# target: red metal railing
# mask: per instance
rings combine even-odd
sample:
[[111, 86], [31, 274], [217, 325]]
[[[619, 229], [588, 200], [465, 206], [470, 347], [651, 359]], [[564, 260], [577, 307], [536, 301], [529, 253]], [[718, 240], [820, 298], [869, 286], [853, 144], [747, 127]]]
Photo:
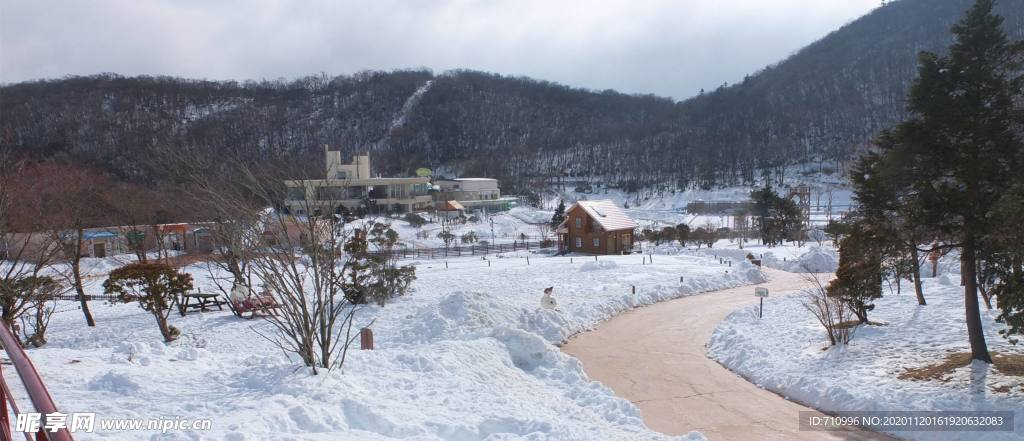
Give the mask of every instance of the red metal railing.
[[[12, 333], [8, 324], [0, 319], [0, 341], [30, 398], [35, 412], [40, 413], [45, 422], [45, 415], [57, 412], [57, 408], [53, 400], [33, 364]], [[13, 441], [13, 436], [8, 408], [9, 403], [15, 415], [21, 414], [20, 410], [0, 370], [0, 441]], [[44, 425], [41, 424], [34, 437], [29, 433], [23, 433], [28, 441], [73, 441], [73, 437], [65, 427], [53, 432], [45, 431]]]

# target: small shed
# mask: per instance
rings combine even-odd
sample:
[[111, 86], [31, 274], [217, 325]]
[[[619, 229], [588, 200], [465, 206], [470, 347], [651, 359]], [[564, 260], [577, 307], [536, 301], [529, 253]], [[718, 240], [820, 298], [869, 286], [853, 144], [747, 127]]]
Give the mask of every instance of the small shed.
[[82, 236], [82, 253], [91, 257], [100, 258], [104, 258], [111, 254], [115, 254], [119, 251], [117, 241], [119, 236], [116, 232], [103, 230], [94, 230], [90, 231], [83, 231]]
[[457, 201], [453, 200], [448, 200], [446, 201], [442, 201], [438, 203], [436, 211], [438, 215], [448, 219], [456, 218], [465, 214], [465, 207]]

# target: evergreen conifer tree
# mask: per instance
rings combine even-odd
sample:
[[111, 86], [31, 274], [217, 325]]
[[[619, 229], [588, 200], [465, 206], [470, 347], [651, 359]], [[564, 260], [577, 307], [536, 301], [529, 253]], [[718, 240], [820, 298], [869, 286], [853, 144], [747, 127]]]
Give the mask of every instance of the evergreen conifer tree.
[[[919, 55], [919, 75], [907, 97], [911, 118], [882, 136], [879, 143], [880, 151], [873, 165], [859, 172], [869, 179], [876, 175], [893, 180], [885, 185], [900, 187], [898, 191], [906, 196], [901, 211], [907, 225], [923, 229], [926, 236], [938, 239], [942, 247], [959, 249], [964, 286], [966, 323], [973, 359], [991, 362], [983, 332], [978, 299], [977, 271], [979, 255], [985, 256], [1000, 225], [992, 215], [1021, 173], [1022, 158], [1020, 133], [1021, 115], [1018, 105], [1022, 90], [1021, 63], [1024, 45], [1011, 43], [1002, 29], [1002, 18], [993, 13], [994, 0], [978, 0], [959, 23], [953, 26], [954, 42], [947, 57], [925, 52]], [[858, 198], [866, 195], [863, 185], [857, 187]], [[1010, 316], [1021, 313], [1011, 307]]]
[[566, 208], [565, 205], [564, 200], [560, 200], [559, 204], [556, 209], [553, 215], [550, 223], [552, 228], [553, 229], [557, 228], [565, 219], [565, 212]]

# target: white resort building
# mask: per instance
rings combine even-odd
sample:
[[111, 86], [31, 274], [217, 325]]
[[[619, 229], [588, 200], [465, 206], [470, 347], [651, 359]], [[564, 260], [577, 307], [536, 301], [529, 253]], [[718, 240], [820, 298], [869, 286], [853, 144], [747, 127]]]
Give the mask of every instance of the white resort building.
[[457, 178], [453, 179], [437, 179], [434, 183], [438, 190], [433, 199], [438, 202], [440, 210], [442, 203], [457, 202], [466, 210], [481, 210], [492, 212], [508, 210], [519, 200], [514, 197], [501, 197], [498, 180], [490, 178]]
[[326, 178], [313, 180], [291, 180], [285, 181], [288, 193], [284, 204], [291, 213], [297, 215], [334, 213], [342, 206], [352, 210], [368, 203], [372, 206], [367, 209], [386, 212], [405, 212], [425, 210], [431, 205], [433, 199], [430, 194], [431, 185], [429, 177], [375, 177], [371, 176], [370, 158], [368, 154], [354, 156], [353, 161], [347, 164], [342, 163], [341, 151], [332, 151], [325, 148], [326, 162]]

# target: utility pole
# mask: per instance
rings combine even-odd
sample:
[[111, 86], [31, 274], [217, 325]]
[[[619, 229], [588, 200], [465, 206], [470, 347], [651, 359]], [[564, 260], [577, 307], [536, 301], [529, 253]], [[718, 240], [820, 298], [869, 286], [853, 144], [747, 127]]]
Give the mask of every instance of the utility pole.
[[493, 215], [489, 215], [488, 218], [488, 222], [489, 222], [492, 239], [491, 243], [494, 244], [495, 242], [494, 226], [494, 222]]

